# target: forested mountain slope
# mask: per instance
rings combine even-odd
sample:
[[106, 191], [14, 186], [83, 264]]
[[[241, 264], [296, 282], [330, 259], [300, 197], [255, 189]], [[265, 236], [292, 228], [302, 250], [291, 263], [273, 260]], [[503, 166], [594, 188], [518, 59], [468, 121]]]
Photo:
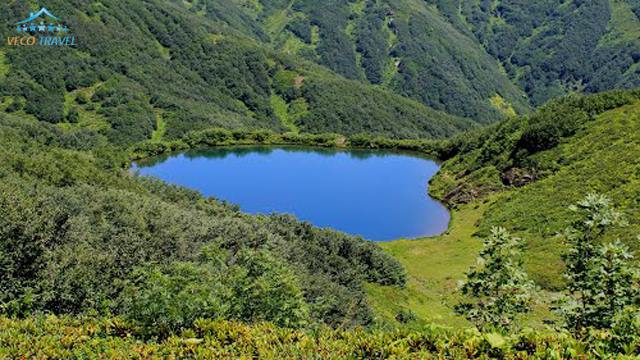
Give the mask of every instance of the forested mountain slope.
[[510, 77], [527, 92], [533, 105], [538, 106], [551, 99], [573, 91], [592, 93], [619, 88], [640, 87], [640, 0], [599, 0], [585, 1], [575, 0], [561, 1], [549, 0], [527, 1], [510, 0], [480, 1], [454, 0], [432, 0], [456, 28], [463, 32], [472, 32], [490, 54], [499, 60]]
[[[278, 131], [372, 133], [395, 137], [443, 137], [473, 126], [464, 117], [486, 124], [517, 114], [522, 114], [554, 97], [571, 92], [596, 92], [609, 89], [639, 86], [640, 76], [640, 21], [637, 0], [609, 1], [523, 2], [519, 1], [401, 0], [334, 0], [319, 2], [303, 0], [214, 0], [172, 1], [167, 0], [82, 2], [54, 0], [46, 5], [67, 21], [79, 39], [77, 49], [5, 46], [1, 54], [3, 108], [15, 111], [23, 109], [41, 120], [53, 122], [80, 122], [80, 126], [96, 128], [125, 144], [163, 134], [171, 140], [191, 130], [212, 127], [270, 129]], [[35, 1], [1, 3], [0, 28], [4, 37], [15, 34], [14, 23], [40, 7]]]
[[[418, 102], [402, 98], [383, 89], [346, 79], [312, 63], [282, 55], [263, 46], [260, 41], [243, 34], [241, 16], [237, 19], [225, 10], [224, 21], [190, 14], [184, 5], [158, 0], [142, 1], [106, 1], [90, 3], [79, 1], [49, 1], [46, 6], [66, 20], [77, 39], [77, 47], [7, 46], [0, 51], [2, 110], [32, 115], [40, 120], [78, 128], [89, 128], [108, 136], [112, 142], [125, 145], [153, 137], [175, 139], [190, 131], [211, 127], [263, 129], [312, 132], [331, 131], [349, 134], [363, 132], [399, 137], [443, 137], [472, 126], [472, 122], [431, 109]], [[35, 2], [11, 1], [0, 4], [0, 29], [3, 37], [15, 35], [15, 23], [40, 7]]]
[[430, 106], [483, 122], [491, 122], [506, 114], [526, 112], [529, 103], [538, 106], [553, 98], [572, 92], [592, 93], [619, 88], [632, 88], [640, 85], [640, 4], [637, 0], [554, 1], [484, 0], [480, 1], [462, 0], [333, 0], [320, 2], [307, 0], [216, 1], [208, 0], [193, 0], [188, 5], [194, 13], [222, 20], [246, 34], [291, 54], [296, 54], [326, 66], [346, 77], [384, 86], [398, 93], [418, 100]]
[[[312, 1], [308, 0], [282, 1], [278, 0], [246, 1], [227, 1], [227, 3], [239, 3], [240, 10], [261, 25], [262, 31], [256, 33], [254, 27], [244, 27], [244, 32], [261, 40], [267, 37], [274, 47], [290, 54], [296, 54], [326, 66], [345, 77], [373, 84], [380, 84], [396, 93], [410, 97], [430, 106], [459, 116], [468, 117], [484, 123], [491, 122], [516, 112], [527, 112], [528, 106], [524, 94], [514, 86], [500, 68], [498, 62], [487, 53], [472, 35], [459, 31], [441, 15], [436, 7], [420, 0], [385, 1], [347, 0]], [[219, 19], [219, 10], [225, 1], [211, 0], [191, 1], [191, 11]]]

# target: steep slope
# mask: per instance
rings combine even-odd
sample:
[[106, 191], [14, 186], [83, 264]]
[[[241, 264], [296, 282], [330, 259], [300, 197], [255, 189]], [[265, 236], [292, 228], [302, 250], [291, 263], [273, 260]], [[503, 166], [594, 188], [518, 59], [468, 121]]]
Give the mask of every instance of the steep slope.
[[492, 1], [439, 0], [434, 2], [458, 29], [470, 29], [491, 55], [499, 59], [508, 73], [526, 92], [534, 105], [540, 105], [553, 98], [572, 91], [597, 92], [619, 88], [640, 87], [640, 2], [636, 0], [555, 1], [551, 0], [533, 1], [500, 0]]
[[[553, 98], [572, 92], [594, 93], [619, 88], [632, 88], [640, 85], [640, 6], [639, 0], [555, 1], [484, 0], [480, 1], [456, 0], [405, 0], [397, 1], [333, 0], [320, 3], [304, 0], [263, 0], [259, 1], [236, 1], [238, 11], [260, 23], [262, 31], [258, 36], [252, 28], [243, 30], [246, 35], [264, 40], [266, 36], [275, 47], [291, 54], [298, 54], [326, 66], [347, 77], [385, 86], [397, 93], [411, 97], [437, 109], [487, 122], [500, 118], [499, 113], [526, 112], [527, 101], [538, 107]], [[217, 1], [198, 0], [193, 9], [205, 13], [204, 9], [215, 8]], [[528, 99], [520, 98], [523, 90]]]
[[432, 192], [452, 204], [468, 203], [496, 192], [505, 192], [487, 210], [479, 225], [480, 232], [485, 233], [490, 226], [505, 226], [528, 240], [528, 249], [526, 261], [530, 271], [541, 285], [552, 288], [562, 286], [560, 253], [563, 247], [554, 236], [563, 230], [571, 216], [568, 207], [580, 200], [588, 193], [595, 192], [607, 195], [627, 213], [629, 227], [607, 234], [609, 238], [621, 237], [634, 250], [640, 249], [637, 239], [622, 235], [638, 233], [640, 229], [640, 163], [638, 159], [640, 152], [640, 91], [636, 91], [614, 92], [582, 97], [573, 96], [550, 103], [533, 116], [505, 122], [496, 127], [481, 131], [460, 141], [460, 152], [446, 162], [432, 184]]
[[[240, 8], [259, 22], [275, 48], [290, 54], [296, 54], [323, 65], [348, 78], [381, 85], [397, 93], [417, 100], [433, 108], [486, 123], [491, 122], [516, 112], [521, 113], [528, 111], [527, 101], [520, 90], [511, 83], [499, 67], [498, 62], [487, 53], [471, 33], [458, 30], [439, 13], [436, 7], [420, 0], [389, 1], [385, 0], [365, 1], [332, 0], [319, 2], [308, 0], [283, 1], [273, 0], [239, 1]], [[218, 1], [208, 0], [197, 0], [191, 11], [205, 14]]]
[[[471, 126], [471, 122], [430, 109], [417, 102], [411, 103], [382, 89], [349, 81], [314, 64], [283, 56], [263, 47], [258, 40], [242, 34], [246, 25], [252, 23], [241, 13], [215, 11], [226, 14], [223, 21], [190, 14], [183, 4], [174, 5], [166, 1], [105, 1], [89, 4], [82, 1], [51, 1], [46, 6], [67, 21], [78, 42], [77, 47], [7, 46], [2, 49], [3, 79], [0, 89], [3, 99], [2, 110], [32, 115], [41, 120], [77, 128], [90, 128], [108, 136], [111, 141], [124, 145], [161, 135], [173, 140], [190, 131], [211, 127], [266, 129], [281, 131], [295, 129], [288, 125], [300, 123], [302, 131], [339, 131], [347, 133], [370, 132], [397, 137], [444, 137]], [[37, 8], [34, 2], [12, 2], [0, 4], [0, 25], [3, 37], [15, 35], [14, 23]], [[327, 121], [319, 126], [314, 121], [333, 110], [339, 115], [334, 116], [337, 125]], [[349, 100], [333, 105], [320, 100], [327, 94]]]

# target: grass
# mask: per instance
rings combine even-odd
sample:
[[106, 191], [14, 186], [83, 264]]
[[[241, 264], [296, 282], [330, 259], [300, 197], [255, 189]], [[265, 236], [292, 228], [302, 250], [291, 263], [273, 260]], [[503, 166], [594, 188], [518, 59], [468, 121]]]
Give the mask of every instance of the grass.
[[281, 47], [281, 51], [286, 54], [291, 55], [295, 55], [299, 53], [304, 49], [309, 48], [313, 48], [306, 44], [296, 36], [292, 34], [287, 34], [286, 39]]
[[320, 31], [318, 26], [316, 25], [312, 25], [311, 28], [311, 44], [315, 50], [315, 48], [316, 48], [320, 39]]
[[[81, 105], [77, 104], [76, 99], [80, 94], [84, 95], [87, 99], [91, 99], [95, 91], [104, 83], [100, 82], [92, 86], [65, 93], [64, 112], [66, 115], [71, 108], [77, 108], [79, 115], [79, 120], [77, 124], [61, 123], [57, 125], [62, 128], [69, 129], [76, 127], [90, 130], [99, 131], [110, 129], [110, 125], [107, 119], [103, 115], [99, 114], [97, 104], [91, 102], [90, 100], [88, 105]], [[95, 108], [89, 108], [89, 103]]]
[[611, 19], [609, 24], [610, 32], [602, 38], [599, 45], [603, 45], [611, 43], [620, 43], [627, 42], [638, 43], [640, 39], [640, 20], [635, 15], [632, 10], [631, 5], [626, 2], [614, 0], [609, 0], [612, 12]]
[[290, 20], [289, 16], [290, 6], [280, 11], [275, 12], [268, 17], [265, 22], [264, 26], [268, 34], [273, 35], [271, 36], [281, 33]]
[[156, 141], [161, 141], [163, 138], [166, 132], [166, 124], [163, 118], [163, 115], [161, 110], [156, 110], [156, 127], [152, 134], [151, 140]]
[[290, 117], [288, 111], [289, 113], [288, 104], [279, 95], [272, 94], [270, 98], [270, 103], [273, 110], [277, 118], [281, 121], [282, 125], [292, 132], [297, 133], [300, 131]]
[[[405, 289], [368, 284], [367, 288], [370, 303], [377, 315], [386, 323], [397, 323], [395, 316], [401, 311], [412, 311], [418, 319], [407, 326], [417, 328], [430, 324], [435, 324], [457, 328], [464, 328], [471, 325], [468, 321], [454, 312], [453, 307], [462, 299], [457, 289], [459, 281], [463, 280], [466, 272], [475, 262], [482, 247], [481, 239], [475, 235], [481, 222], [487, 211], [497, 201], [509, 194], [500, 194], [486, 199], [482, 202], [465, 205], [452, 212], [452, 220], [448, 231], [440, 236], [415, 240], [399, 240], [380, 244], [384, 250], [400, 261], [408, 272], [408, 281]], [[556, 320], [556, 316], [550, 311], [550, 304], [558, 295], [553, 292], [540, 290], [537, 294], [533, 310], [522, 317], [521, 321], [524, 326], [539, 328], [543, 327], [543, 322]]]
[[608, 241], [618, 238], [624, 241], [635, 251], [640, 251], [640, 244], [633, 234], [640, 234], [640, 131], [640, 102], [603, 113], [585, 129], [553, 149], [535, 155], [537, 161], [557, 168], [552, 175], [525, 187], [517, 189], [491, 206], [482, 224], [485, 229], [491, 224], [501, 224], [511, 229], [528, 242], [526, 265], [528, 270], [539, 284], [549, 288], [562, 287], [561, 243], [555, 235], [566, 227], [572, 215], [567, 207], [581, 200], [588, 192], [598, 192], [610, 196], [618, 207], [626, 213], [629, 223], [627, 227], [614, 230], [607, 237]]
[[477, 223], [488, 206], [488, 202], [475, 205], [467, 205], [452, 213], [452, 220], [448, 231], [440, 236], [416, 240], [401, 240], [379, 244], [388, 252], [399, 260], [408, 272], [408, 282], [406, 288], [402, 290], [395, 288], [370, 285], [368, 289], [372, 306], [377, 313], [387, 320], [393, 319], [400, 310], [412, 310], [423, 324], [431, 322], [443, 325], [456, 326], [468, 325], [467, 321], [453, 313], [452, 308], [457, 298], [456, 290], [458, 280], [462, 280], [467, 269], [474, 263], [481, 246], [481, 241], [473, 236]]
[[163, 46], [160, 42], [156, 40], [155, 43], [156, 46], [159, 52], [164, 60], [170, 60], [171, 56], [170, 55], [170, 49], [167, 47]]
[[[383, 86], [390, 86], [393, 79], [398, 71], [398, 65], [401, 59], [398, 57], [390, 56], [385, 67], [383, 75]], [[389, 24], [393, 17], [389, 15], [385, 17], [385, 22], [384, 31], [387, 35], [388, 41], [387, 50], [390, 54], [394, 46], [398, 45], [398, 37], [394, 31], [391, 28]]]
[[498, 94], [496, 94], [496, 95], [490, 98], [490, 102], [492, 106], [493, 106], [503, 114], [508, 117], [513, 117], [517, 116], [517, 114], [513, 107], [502, 97]]

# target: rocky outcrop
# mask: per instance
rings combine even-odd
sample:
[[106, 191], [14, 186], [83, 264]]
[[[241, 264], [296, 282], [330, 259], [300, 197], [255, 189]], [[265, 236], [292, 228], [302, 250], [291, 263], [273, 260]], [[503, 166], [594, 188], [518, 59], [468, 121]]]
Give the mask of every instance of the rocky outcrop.
[[481, 196], [483, 192], [479, 189], [470, 188], [466, 182], [457, 186], [452, 190], [445, 194], [442, 200], [448, 204], [466, 204], [471, 202]]
[[535, 181], [537, 178], [535, 171], [531, 169], [521, 168], [510, 168], [502, 173], [501, 178], [504, 185], [508, 186], [517, 187], [521, 187]]

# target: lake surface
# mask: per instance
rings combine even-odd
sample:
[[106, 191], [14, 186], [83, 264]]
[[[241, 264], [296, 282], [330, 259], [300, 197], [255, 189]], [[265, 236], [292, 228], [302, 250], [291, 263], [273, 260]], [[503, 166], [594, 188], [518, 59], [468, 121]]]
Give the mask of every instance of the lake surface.
[[432, 160], [409, 154], [361, 150], [346, 151], [291, 147], [237, 147], [233, 148], [216, 148], [204, 151], [192, 151], [149, 160], [134, 166], [140, 175], [156, 177], [170, 183], [184, 186], [199, 191], [204, 194], [239, 205], [245, 213], [287, 213], [321, 227], [328, 227], [376, 241], [437, 235], [445, 231], [449, 221], [449, 213], [443, 205], [428, 196], [427, 189], [428, 181], [440, 167]]

